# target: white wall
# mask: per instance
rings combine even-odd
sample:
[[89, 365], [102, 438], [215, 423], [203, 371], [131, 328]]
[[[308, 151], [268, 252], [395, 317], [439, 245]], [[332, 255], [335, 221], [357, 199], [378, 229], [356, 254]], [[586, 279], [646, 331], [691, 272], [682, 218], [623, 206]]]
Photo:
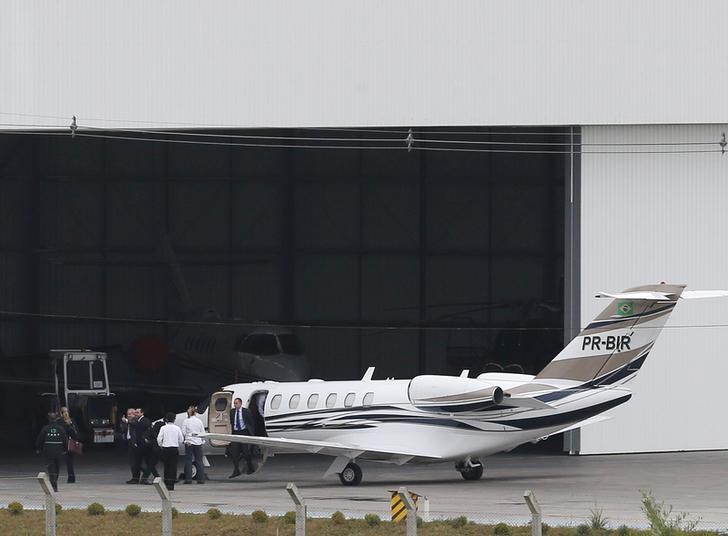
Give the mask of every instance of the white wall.
[[[717, 153], [702, 154], [584, 155], [582, 159], [581, 321], [582, 327], [605, 306], [604, 301], [592, 298], [597, 291], [618, 291], [633, 286], [661, 281], [688, 284], [691, 289], [728, 289], [728, 157]], [[725, 383], [728, 376], [728, 299], [680, 301], [636, 380], [630, 385], [634, 393], [632, 400], [611, 412], [613, 420], [582, 428], [581, 453], [629, 452], [728, 448], [728, 428], [725, 424]], [[714, 140], [724, 131], [728, 132], [728, 125], [698, 125], [694, 126], [606, 127], [583, 128], [584, 151], [589, 143], [674, 142]], [[696, 146], [662, 146], [657, 150], [694, 150]], [[709, 324], [722, 324], [718, 327], [701, 327]]]
[[73, 114], [85, 126], [225, 126], [522, 125], [692, 123], [728, 121], [725, 93], [728, 81], [725, 65], [725, 22], [728, 18], [728, 2], [712, 0], [697, 3], [674, 0], [556, 1], [516, 0], [507, 2], [414, 0], [357, 2], [336, 0], [241, 2], [237, 0], [198, 2], [171, 0], [125, 2], [6, 0], [0, 3], [0, 129], [19, 124], [68, 125]]

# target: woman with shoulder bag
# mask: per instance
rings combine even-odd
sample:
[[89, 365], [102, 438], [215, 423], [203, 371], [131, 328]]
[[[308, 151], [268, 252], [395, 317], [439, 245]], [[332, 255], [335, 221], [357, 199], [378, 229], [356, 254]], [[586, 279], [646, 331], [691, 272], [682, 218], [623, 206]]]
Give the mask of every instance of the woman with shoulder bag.
[[71, 443], [73, 442], [78, 443], [78, 447], [80, 448], [79, 435], [76, 426], [71, 417], [67, 407], [64, 406], [60, 408], [60, 414], [59, 421], [65, 429], [69, 444], [66, 449], [65, 457], [67, 472], [67, 483], [74, 483], [75, 481], [74, 458], [76, 454], [72, 450]]

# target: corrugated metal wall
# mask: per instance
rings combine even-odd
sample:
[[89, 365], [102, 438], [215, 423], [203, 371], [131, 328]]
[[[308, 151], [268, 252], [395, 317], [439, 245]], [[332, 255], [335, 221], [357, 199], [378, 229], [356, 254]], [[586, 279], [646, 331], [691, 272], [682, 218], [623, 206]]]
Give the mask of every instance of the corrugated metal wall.
[[[597, 291], [619, 291], [632, 286], [663, 281], [688, 284], [693, 289], [728, 289], [728, 252], [726, 232], [728, 228], [728, 156], [712, 152], [683, 154], [584, 154], [582, 158], [581, 323], [582, 327], [604, 307], [604, 301], [592, 298]], [[728, 427], [724, 426], [725, 380], [728, 375], [728, 299], [681, 301], [632, 386], [634, 396], [630, 402], [610, 412], [615, 419], [583, 428], [581, 438], [581, 453], [628, 452], [703, 449], [724, 449], [728, 447]], [[705, 148], [687, 143], [718, 141], [722, 132], [728, 132], [728, 125], [697, 125], [693, 126], [608, 127], [585, 127], [582, 131], [583, 152], [594, 150], [590, 143], [672, 143], [677, 145], [613, 147], [609, 151], [688, 151]]]
[[728, 122], [724, 88], [728, 87], [728, 71], [725, 67], [725, 22], [728, 18], [728, 3], [718, 0], [698, 2], [617, 0], [605, 3], [565, 0], [557, 2], [515, 1], [503, 2], [422, 0], [351, 2], [316, 0], [305, 2], [248, 2], [182, 3], [171, 0], [113, 3], [88, 0], [65, 2], [7, 0], [0, 3], [0, 108], [2, 123], [69, 124], [72, 114], [82, 123], [108, 127], [183, 126], [284, 127], [390, 125], [536, 125]]

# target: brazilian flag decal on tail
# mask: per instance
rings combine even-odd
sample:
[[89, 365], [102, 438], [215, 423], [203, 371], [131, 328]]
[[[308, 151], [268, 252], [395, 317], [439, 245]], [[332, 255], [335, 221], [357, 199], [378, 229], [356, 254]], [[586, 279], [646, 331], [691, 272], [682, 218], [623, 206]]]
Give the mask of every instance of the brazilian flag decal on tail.
[[629, 316], [633, 314], [633, 302], [618, 302], [617, 307], [617, 315], [622, 316]]

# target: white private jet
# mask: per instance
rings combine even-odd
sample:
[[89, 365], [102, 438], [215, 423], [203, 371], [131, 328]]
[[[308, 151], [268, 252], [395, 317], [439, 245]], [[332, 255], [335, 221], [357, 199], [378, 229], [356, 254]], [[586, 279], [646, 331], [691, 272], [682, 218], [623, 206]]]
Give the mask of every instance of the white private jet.
[[[207, 424], [208, 453], [222, 454], [229, 441], [254, 445], [256, 472], [270, 455], [282, 453], [316, 453], [334, 457], [324, 476], [337, 473], [343, 485], [359, 485], [363, 474], [357, 459], [398, 464], [452, 461], [465, 480], [477, 480], [484, 474], [481, 458], [606, 418], [600, 414], [631, 399], [631, 390], [624, 386], [638, 373], [679, 298], [698, 298], [728, 296], [728, 291], [684, 291], [685, 286], [662, 284], [636, 287], [618, 294], [598, 293], [597, 297], [613, 298], [609, 305], [536, 376], [504, 373], [484, 373], [475, 378], [467, 378], [467, 370], [457, 376], [421, 375], [409, 380], [372, 380], [373, 367], [358, 381], [257, 382], [229, 385], [211, 396], [209, 407], [200, 415]], [[257, 420], [262, 396], [265, 429], [255, 436], [231, 435], [229, 414], [234, 398], [241, 398]]]

